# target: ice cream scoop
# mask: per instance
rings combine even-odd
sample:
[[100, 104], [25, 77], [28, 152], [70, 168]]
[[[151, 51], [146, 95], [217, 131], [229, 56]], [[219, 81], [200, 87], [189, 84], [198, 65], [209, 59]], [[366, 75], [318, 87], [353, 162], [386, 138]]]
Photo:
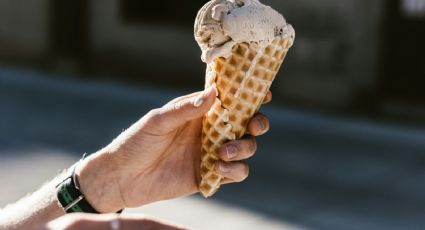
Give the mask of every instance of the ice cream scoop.
[[291, 25], [287, 24], [283, 16], [272, 8], [261, 3], [257, 0], [214, 0], [207, 3], [198, 13], [195, 23], [195, 38], [202, 50], [202, 60], [207, 63], [211, 62], [218, 57], [225, 57], [231, 54], [232, 48], [235, 44], [246, 42], [269, 43], [277, 36], [290, 39], [291, 44], [295, 37], [295, 32]]

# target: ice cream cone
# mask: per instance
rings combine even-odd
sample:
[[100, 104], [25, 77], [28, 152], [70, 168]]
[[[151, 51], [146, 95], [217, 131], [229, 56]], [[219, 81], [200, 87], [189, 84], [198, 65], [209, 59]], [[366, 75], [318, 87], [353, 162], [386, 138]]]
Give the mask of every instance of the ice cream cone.
[[230, 140], [238, 139], [245, 135], [248, 122], [259, 109], [292, 43], [287, 39], [278, 37], [270, 44], [266, 46], [261, 46], [255, 43], [242, 43], [234, 46], [232, 53], [228, 58], [219, 57], [208, 65], [206, 87], [215, 86], [218, 88], [219, 95], [213, 107], [203, 119], [201, 176], [202, 178], [199, 188], [203, 196], [208, 197], [213, 195], [219, 188], [223, 177], [215, 170], [215, 163], [218, 159], [218, 151], [221, 145]]
[[207, 63], [206, 87], [216, 86], [219, 94], [214, 104], [203, 120], [201, 178], [199, 189], [202, 195], [206, 197], [212, 196], [219, 188], [223, 179], [220, 173], [215, 169], [219, 149], [225, 142], [241, 138], [246, 132], [248, 122], [259, 109], [289, 49], [294, 44], [295, 32], [292, 26], [288, 24], [282, 15], [270, 7], [263, 4], [257, 0], [211, 0], [204, 5], [198, 13], [195, 23], [195, 37], [202, 51], [202, 60]]

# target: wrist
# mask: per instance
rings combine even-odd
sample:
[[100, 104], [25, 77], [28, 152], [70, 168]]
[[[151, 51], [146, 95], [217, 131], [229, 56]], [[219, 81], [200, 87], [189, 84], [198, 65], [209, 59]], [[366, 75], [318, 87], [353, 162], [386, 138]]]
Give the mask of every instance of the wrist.
[[95, 153], [82, 161], [76, 169], [75, 173], [79, 184], [80, 190], [92, 207], [101, 213], [112, 213], [125, 208], [120, 195], [120, 189], [117, 183], [115, 183], [114, 173], [110, 166], [107, 153]]

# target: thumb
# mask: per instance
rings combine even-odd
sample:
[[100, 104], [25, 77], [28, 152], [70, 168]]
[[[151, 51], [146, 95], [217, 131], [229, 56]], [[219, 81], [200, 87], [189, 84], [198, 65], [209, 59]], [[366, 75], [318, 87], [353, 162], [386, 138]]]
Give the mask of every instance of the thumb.
[[169, 132], [179, 127], [189, 121], [202, 117], [211, 107], [214, 103], [217, 95], [217, 89], [213, 87], [212, 87], [200, 92], [178, 98], [169, 103], [160, 109], [156, 110], [153, 116], [153, 120], [155, 126], [163, 133]]

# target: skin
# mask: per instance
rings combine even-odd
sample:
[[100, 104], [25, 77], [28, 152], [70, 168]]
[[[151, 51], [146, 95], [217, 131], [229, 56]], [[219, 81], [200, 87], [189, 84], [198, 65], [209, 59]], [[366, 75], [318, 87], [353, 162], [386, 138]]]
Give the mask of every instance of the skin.
[[[202, 118], [215, 101], [217, 93], [216, 88], [209, 88], [204, 91], [195, 93], [174, 99], [161, 108], [152, 110], [120, 135], [109, 145], [85, 159], [77, 166], [76, 173], [80, 189], [90, 204], [101, 213], [113, 213], [125, 208], [136, 207], [162, 200], [171, 199], [192, 194], [198, 192], [197, 186], [200, 179], [200, 158], [202, 122]], [[59, 204], [56, 198], [56, 185], [64, 179], [65, 173], [55, 178], [33, 194], [24, 198], [0, 211], [0, 230], [7, 229], [75, 229], [110, 229], [111, 221], [118, 218], [121, 224], [121, 229], [132, 229], [136, 226], [146, 229], [182, 229], [181, 227], [170, 225], [142, 216], [118, 216], [109, 214], [97, 215], [79, 214], [67, 215]], [[248, 131], [251, 135], [239, 140], [231, 141], [220, 147], [219, 156], [221, 160], [216, 162], [216, 169], [224, 177], [223, 184], [240, 182], [247, 178], [249, 173], [248, 165], [242, 161], [254, 156], [257, 146], [255, 137], [266, 133], [269, 128], [269, 121], [267, 117], [261, 114], [256, 114], [248, 125]], [[265, 98], [264, 103], [271, 101], [272, 97], [270, 91]]]
[[169, 224], [162, 221], [153, 219], [149, 217], [142, 215], [131, 215], [121, 216], [114, 214], [95, 215], [93, 214], [69, 214], [53, 221], [48, 224], [39, 230], [94, 230], [92, 229], [101, 230], [112, 230], [111, 223], [118, 220], [120, 229], [131, 230], [137, 230], [141, 229], [150, 230], [182, 230], [187, 228], [178, 226], [175, 224]]
[[[91, 204], [101, 212], [114, 212], [126, 207], [136, 207], [157, 201], [170, 199], [188, 195], [198, 192], [198, 183], [200, 179], [200, 159], [202, 120], [203, 115], [209, 110], [215, 100], [217, 92], [214, 87], [207, 90], [178, 98], [170, 102], [161, 108], [153, 110], [134, 124], [117, 138], [109, 145], [88, 159], [76, 173], [79, 177], [82, 190]], [[232, 141], [222, 146], [220, 150], [221, 161], [216, 162], [216, 168], [221, 175], [225, 177], [224, 183], [240, 182], [247, 178], [249, 171], [248, 165], [241, 161], [253, 156], [256, 150], [255, 136], [263, 134], [269, 129], [268, 118], [261, 114], [257, 114], [249, 124], [248, 130], [252, 135], [240, 140]], [[236, 156], [229, 158], [229, 148], [236, 149]], [[197, 108], [195, 101], [202, 102]], [[268, 101], [271, 97], [269, 93], [265, 101]], [[93, 186], [93, 181], [97, 181], [96, 186]], [[111, 182], [118, 186], [110, 186]], [[97, 175], [98, 179], [91, 176]]]

